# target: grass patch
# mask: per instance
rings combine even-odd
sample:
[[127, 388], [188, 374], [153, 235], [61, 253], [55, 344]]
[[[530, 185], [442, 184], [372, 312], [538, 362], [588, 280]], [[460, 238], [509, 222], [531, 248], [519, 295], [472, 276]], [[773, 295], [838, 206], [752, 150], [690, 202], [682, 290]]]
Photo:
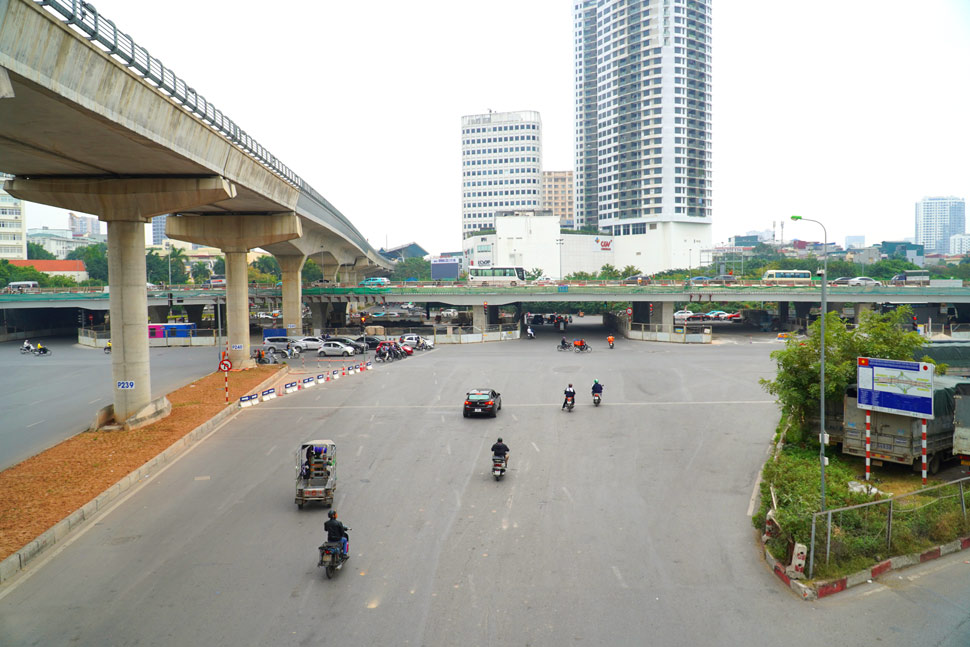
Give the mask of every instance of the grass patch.
[[[871, 496], [849, 491], [849, 481], [864, 481], [864, 459], [842, 455], [828, 448], [829, 464], [826, 468], [826, 508], [830, 510], [880, 500], [887, 503], [833, 513], [831, 529], [827, 524], [827, 517], [819, 517], [816, 528], [814, 577], [824, 579], [840, 577], [862, 570], [891, 557], [925, 550], [970, 534], [970, 523], [964, 518], [958, 486], [949, 486], [899, 499], [900, 495], [922, 490], [921, 477], [906, 466], [886, 465], [874, 475], [873, 484], [886, 495]], [[761, 506], [753, 518], [754, 526], [763, 530], [773, 487], [778, 506], [774, 513], [784, 535], [769, 541], [768, 550], [778, 559], [785, 561], [791, 541], [811, 546], [812, 515], [821, 509], [821, 475], [818, 444], [801, 442], [784, 446], [764, 467], [761, 488]], [[890, 522], [890, 495], [892, 500], [891, 538], [886, 539]]]

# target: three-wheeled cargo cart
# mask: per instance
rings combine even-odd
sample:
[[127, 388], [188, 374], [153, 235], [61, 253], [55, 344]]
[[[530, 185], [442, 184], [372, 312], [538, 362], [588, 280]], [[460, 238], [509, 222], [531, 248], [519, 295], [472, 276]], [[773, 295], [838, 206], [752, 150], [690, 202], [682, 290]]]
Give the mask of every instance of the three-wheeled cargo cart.
[[296, 455], [296, 465], [297, 475], [295, 493], [295, 502], [301, 510], [305, 502], [320, 501], [327, 507], [332, 506], [337, 482], [336, 476], [335, 443], [330, 440], [313, 440], [302, 443]]

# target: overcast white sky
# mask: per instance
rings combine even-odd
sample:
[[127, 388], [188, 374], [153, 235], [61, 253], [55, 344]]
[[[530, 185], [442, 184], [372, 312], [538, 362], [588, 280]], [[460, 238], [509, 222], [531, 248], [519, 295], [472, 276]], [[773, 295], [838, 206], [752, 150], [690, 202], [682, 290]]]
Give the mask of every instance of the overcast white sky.
[[[314, 0], [278, 2], [239, 0], [168, 0], [161, 2], [94, 0], [94, 5], [329, 199], [377, 247], [415, 241], [433, 253], [460, 249], [460, 117], [488, 111], [539, 110], [543, 123], [544, 170], [573, 169], [573, 64], [572, 0], [427, 0], [423, 2]], [[715, 0], [713, 29], [714, 241], [786, 220], [785, 238], [822, 239], [816, 224], [789, 222], [791, 213], [825, 222], [831, 240], [843, 243], [845, 235], [865, 235], [867, 243], [913, 236], [915, 201], [926, 195], [970, 196], [968, 85], [970, 78], [970, 2], [959, 0], [818, 0], [810, 3], [773, 0]], [[38, 206], [28, 211], [28, 226], [66, 226], [66, 213]]]

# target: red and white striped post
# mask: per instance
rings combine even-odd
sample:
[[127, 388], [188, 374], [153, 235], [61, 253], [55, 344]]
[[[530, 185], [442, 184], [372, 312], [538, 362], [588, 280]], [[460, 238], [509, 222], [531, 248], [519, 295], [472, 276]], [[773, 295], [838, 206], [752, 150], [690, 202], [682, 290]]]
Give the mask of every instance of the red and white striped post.
[[867, 482], [870, 481], [871, 465], [871, 410], [867, 409], [866, 411], [865, 434], [865, 477]]
[[927, 423], [926, 419], [922, 419], [921, 447], [922, 459], [922, 484], [925, 486], [927, 482], [927, 458], [926, 454], [927, 450]]
[[226, 370], [225, 372], [224, 370], [225, 382], [225, 403], [228, 404], [229, 402], [229, 397], [228, 374], [228, 370]]

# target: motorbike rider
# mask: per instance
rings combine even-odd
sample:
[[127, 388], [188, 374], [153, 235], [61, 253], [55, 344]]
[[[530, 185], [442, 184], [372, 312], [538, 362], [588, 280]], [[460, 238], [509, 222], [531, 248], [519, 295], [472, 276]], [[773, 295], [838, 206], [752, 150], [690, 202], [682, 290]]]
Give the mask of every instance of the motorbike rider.
[[29, 340], [25, 339], [24, 341], [23, 348], [27, 350], [28, 351], [33, 351], [33, 347], [29, 342]]
[[612, 348], [615, 340], [613, 335], [611, 334], [607, 336], [607, 341], [610, 347]]
[[42, 353], [46, 352], [46, 350], [43, 346], [41, 342], [38, 342], [38, 343], [35, 349], [37, 353], [42, 354]]
[[560, 345], [563, 348], [568, 348], [569, 345], [566, 337], [564, 335], [561, 340]]
[[602, 396], [603, 389], [603, 385], [599, 383], [597, 379], [594, 379], [591, 390], [592, 396], [598, 394]]
[[575, 347], [581, 350], [583, 350], [586, 348], [586, 344], [585, 339], [575, 339], [573, 343]]
[[535, 335], [531, 325], [527, 327], [527, 334], [528, 338], [533, 339], [535, 338]]
[[576, 393], [571, 382], [564, 391], [565, 398], [561, 409], [565, 409], [566, 406], [570, 398], [574, 398]]
[[508, 465], [508, 459], [510, 452], [509, 448], [503, 441], [502, 437], [498, 437], [497, 442], [491, 446], [493, 457], [501, 457], [504, 461], [506, 468]]
[[347, 534], [347, 528], [338, 520], [338, 516], [336, 510], [330, 510], [328, 514], [329, 520], [325, 522], [324, 527], [327, 532], [327, 542], [341, 543], [341, 554], [344, 559], [348, 559], [349, 555], [348, 551], [349, 545], [349, 540]]

